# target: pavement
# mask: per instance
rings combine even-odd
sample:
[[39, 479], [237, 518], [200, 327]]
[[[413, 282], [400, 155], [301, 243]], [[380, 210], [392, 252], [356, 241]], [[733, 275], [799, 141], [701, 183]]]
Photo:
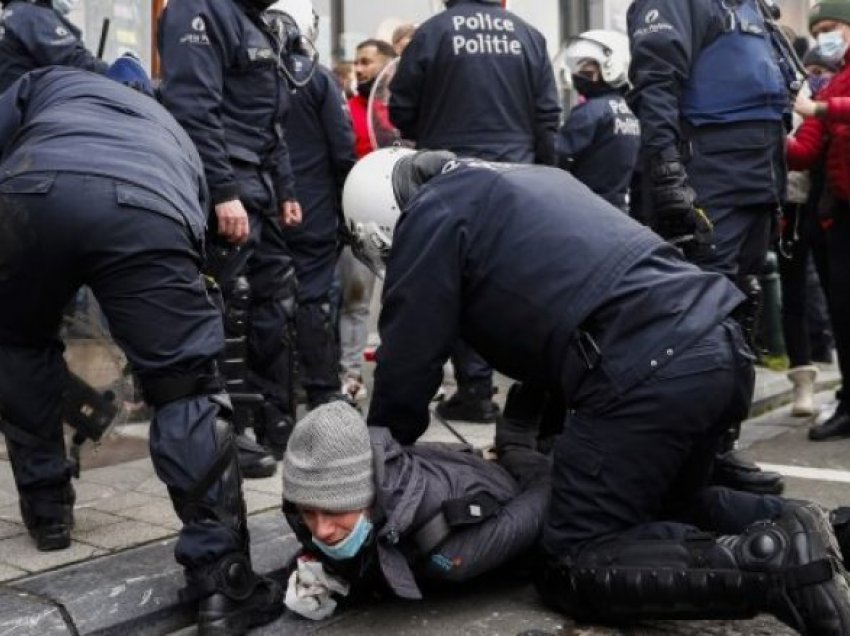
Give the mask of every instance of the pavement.
[[[31, 634], [175, 634], [194, 635], [192, 608], [181, 600], [182, 572], [173, 559], [173, 547], [180, 524], [147, 456], [147, 424], [127, 424], [112, 432], [98, 448], [84, 452], [82, 476], [74, 483], [77, 493], [76, 524], [70, 549], [45, 553], [36, 551], [21, 521], [10, 468], [0, 445], [0, 636]], [[601, 636], [651, 634], [714, 635], [795, 633], [767, 616], [748, 621], [647, 623], [622, 630], [578, 625], [540, 606], [526, 578], [499, 573], [460, 589], [450, 588], [420, 603], [386, 602], [349, 611], [327, 621], [312, 623], [288, 614], [255, 634], [470, 634], [544, 634]], [[789, 496], [810, 498], [830, 507], [850, 502], [846, 485], [850, 480], [850, 439], [815, 445], [805, 439], [810, 420], [791, 417], [787, 405], [791, 388], [784, 374], [759, 369], [753, 418], [745, 424], [741, 442], [758, 461], [787, 474]], [[244, 482], [255, 567], [263, 573], [279, 573], [298, 548], [279, 511], [282, 485], [278, 476]], [[458, 423], [456, 429], [478, 447], [492, 442], [493, 426]], [[834, 368], [821, 374], [818, 402], [827, 406], [834, 396], [828, 389], [838, 382]], [[456, 441], [446, 428], [434, 420], [424, 439], [438, 441]], [[502, 377], [497, 401], [504, 398], [508, 384]]]

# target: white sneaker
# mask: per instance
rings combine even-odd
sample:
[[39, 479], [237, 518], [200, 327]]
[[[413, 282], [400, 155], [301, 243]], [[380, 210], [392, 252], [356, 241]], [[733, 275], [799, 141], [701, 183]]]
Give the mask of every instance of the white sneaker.
[[342, 393], [348, 396], [353, 400], [358, 401], [366, 399], [368, 392], [362, 378], [354, 376], [349, 376], [343, 381], [342, 388]]

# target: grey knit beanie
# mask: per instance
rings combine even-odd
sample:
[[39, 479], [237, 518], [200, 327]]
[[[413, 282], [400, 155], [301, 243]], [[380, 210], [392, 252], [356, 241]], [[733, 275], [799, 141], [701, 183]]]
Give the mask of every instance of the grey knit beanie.
[[285, 500], [294, 504], [334, 512], [344, 512], [368, 508], [372, 505], [375, 496], [374, 473], [370, 440], [365, 421], [355, 409], [340, 400], [315, 408], [296, 424], [289, 439], [283, 462], [283, 495]]

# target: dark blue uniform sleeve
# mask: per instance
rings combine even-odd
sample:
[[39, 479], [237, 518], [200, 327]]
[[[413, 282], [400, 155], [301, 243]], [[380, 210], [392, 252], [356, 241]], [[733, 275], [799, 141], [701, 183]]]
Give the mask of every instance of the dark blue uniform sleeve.
[[217, 0], [197, 0], [193, 2], [172, 2], [163, 12], [159, 26], [159, 49], [163, 64], [163, 79], [161, 89], [162, 103], [185, 129], [195, 144], [203, 162], [208, 186], [213, 204], [239, 198], [239, 190], [226, 147], [221, 108], [225, 63], [234, 53], [221, 12], [224, 4]]
[[561, 113], [561, 106], [554, 72], [546, 50], [545, 41], [540, 34], [540, 56], [539, 73], [536, 92], [537, 100], [535, 107], [535, 163], [543, 165], [555, 165], [556, 161], [555, 146], [555, 136]]
[[356, 161], [354, 150], [355, 139], [351, 122], [342, 94], [335, 81], [327, 70], [319, 68], [320, 79], [323, 84], [323, 92], [324, 98], [321, 109], [321, 119], [327, 136], [328, 148], [331, 161], [340, 196], [347, 176]]
[[417, 197], [398, 223], [394, 236], [394, 244], [388, 264], [379, 323], [381, 345], [378, 350], [374, 392], [368, 416], [368, 425], [388, 427], [396, 440], [405, 445], [414, 443], [426, 430], [430, 421], [429, 404], [442, 379], [442, 367], [459, 335], [460, 305], [462, 290], [462, 255], [467, 232], [447, 204], [431, 189]]
[[15, 137], [22, 125], [33, 81], [37, 73], [31, 73], [23, 76], [9, 87], [6, 91], [0, 93], [0, 155], [2, 155]]
[[64, 22], [56, 12], [50, 8], [26, 3], [18, 3], [4, 21], [4, 28], [24, 46], [40, 66], [60, 65], [76, 67], [85, 70], [101, 73], [105, 73], [108, 65], [93, 54], [84, 46], [74, 28]]
[[600, 125], [604, 122], [600, 114], [594, 111], [591, 103], [586, 103], [573, 108], [556, 137], [556, 148], [559, 167], [569, 171], [572, 163], [585, 151], [592, 146]]
[[392, 123], [400, 132], [403, 138], [415, 141], [417, 137], [416, 127], [419, 116], [419, 106], [422, 100], [421, 93], [427, 71], [427, 34], [423, 28], [416, 32], [401, 56], [394, 77], [390, 84], [389, 116]]
[[677, 145], [680, 139], [679, 118], [680, 99], [684, 85], [689, 77], [693, 59], [702, 37], [700, 33], [708, 27], [708, 17], [701, 12], [697, 16], [693, 0], [635, 0], [628, 12], [627, 20], [631, 51], [630, 79], [633, 85], [633, 109], [640, 120], [643, 138], [642, 145], [646, 156], [651, 156], [666, 148]]
[[279, 124], [279, 132], [275, 154], [276, 190], [276, 195], [279, 202], [291, 201], [296, 199], [295, 177], [291, 163], [289, 150], [284, 133], [289, 108], [283, 109]]

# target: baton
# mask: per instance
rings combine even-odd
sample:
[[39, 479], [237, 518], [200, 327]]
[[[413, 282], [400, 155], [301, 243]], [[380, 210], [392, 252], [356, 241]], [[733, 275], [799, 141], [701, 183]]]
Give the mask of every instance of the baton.
[[97, 56], [99, 59], [103, 59], [106, 43], [110, 25], [110, 18], [104, 18], [102, 22], [102, 26], [101, 31], [97, 52]]

